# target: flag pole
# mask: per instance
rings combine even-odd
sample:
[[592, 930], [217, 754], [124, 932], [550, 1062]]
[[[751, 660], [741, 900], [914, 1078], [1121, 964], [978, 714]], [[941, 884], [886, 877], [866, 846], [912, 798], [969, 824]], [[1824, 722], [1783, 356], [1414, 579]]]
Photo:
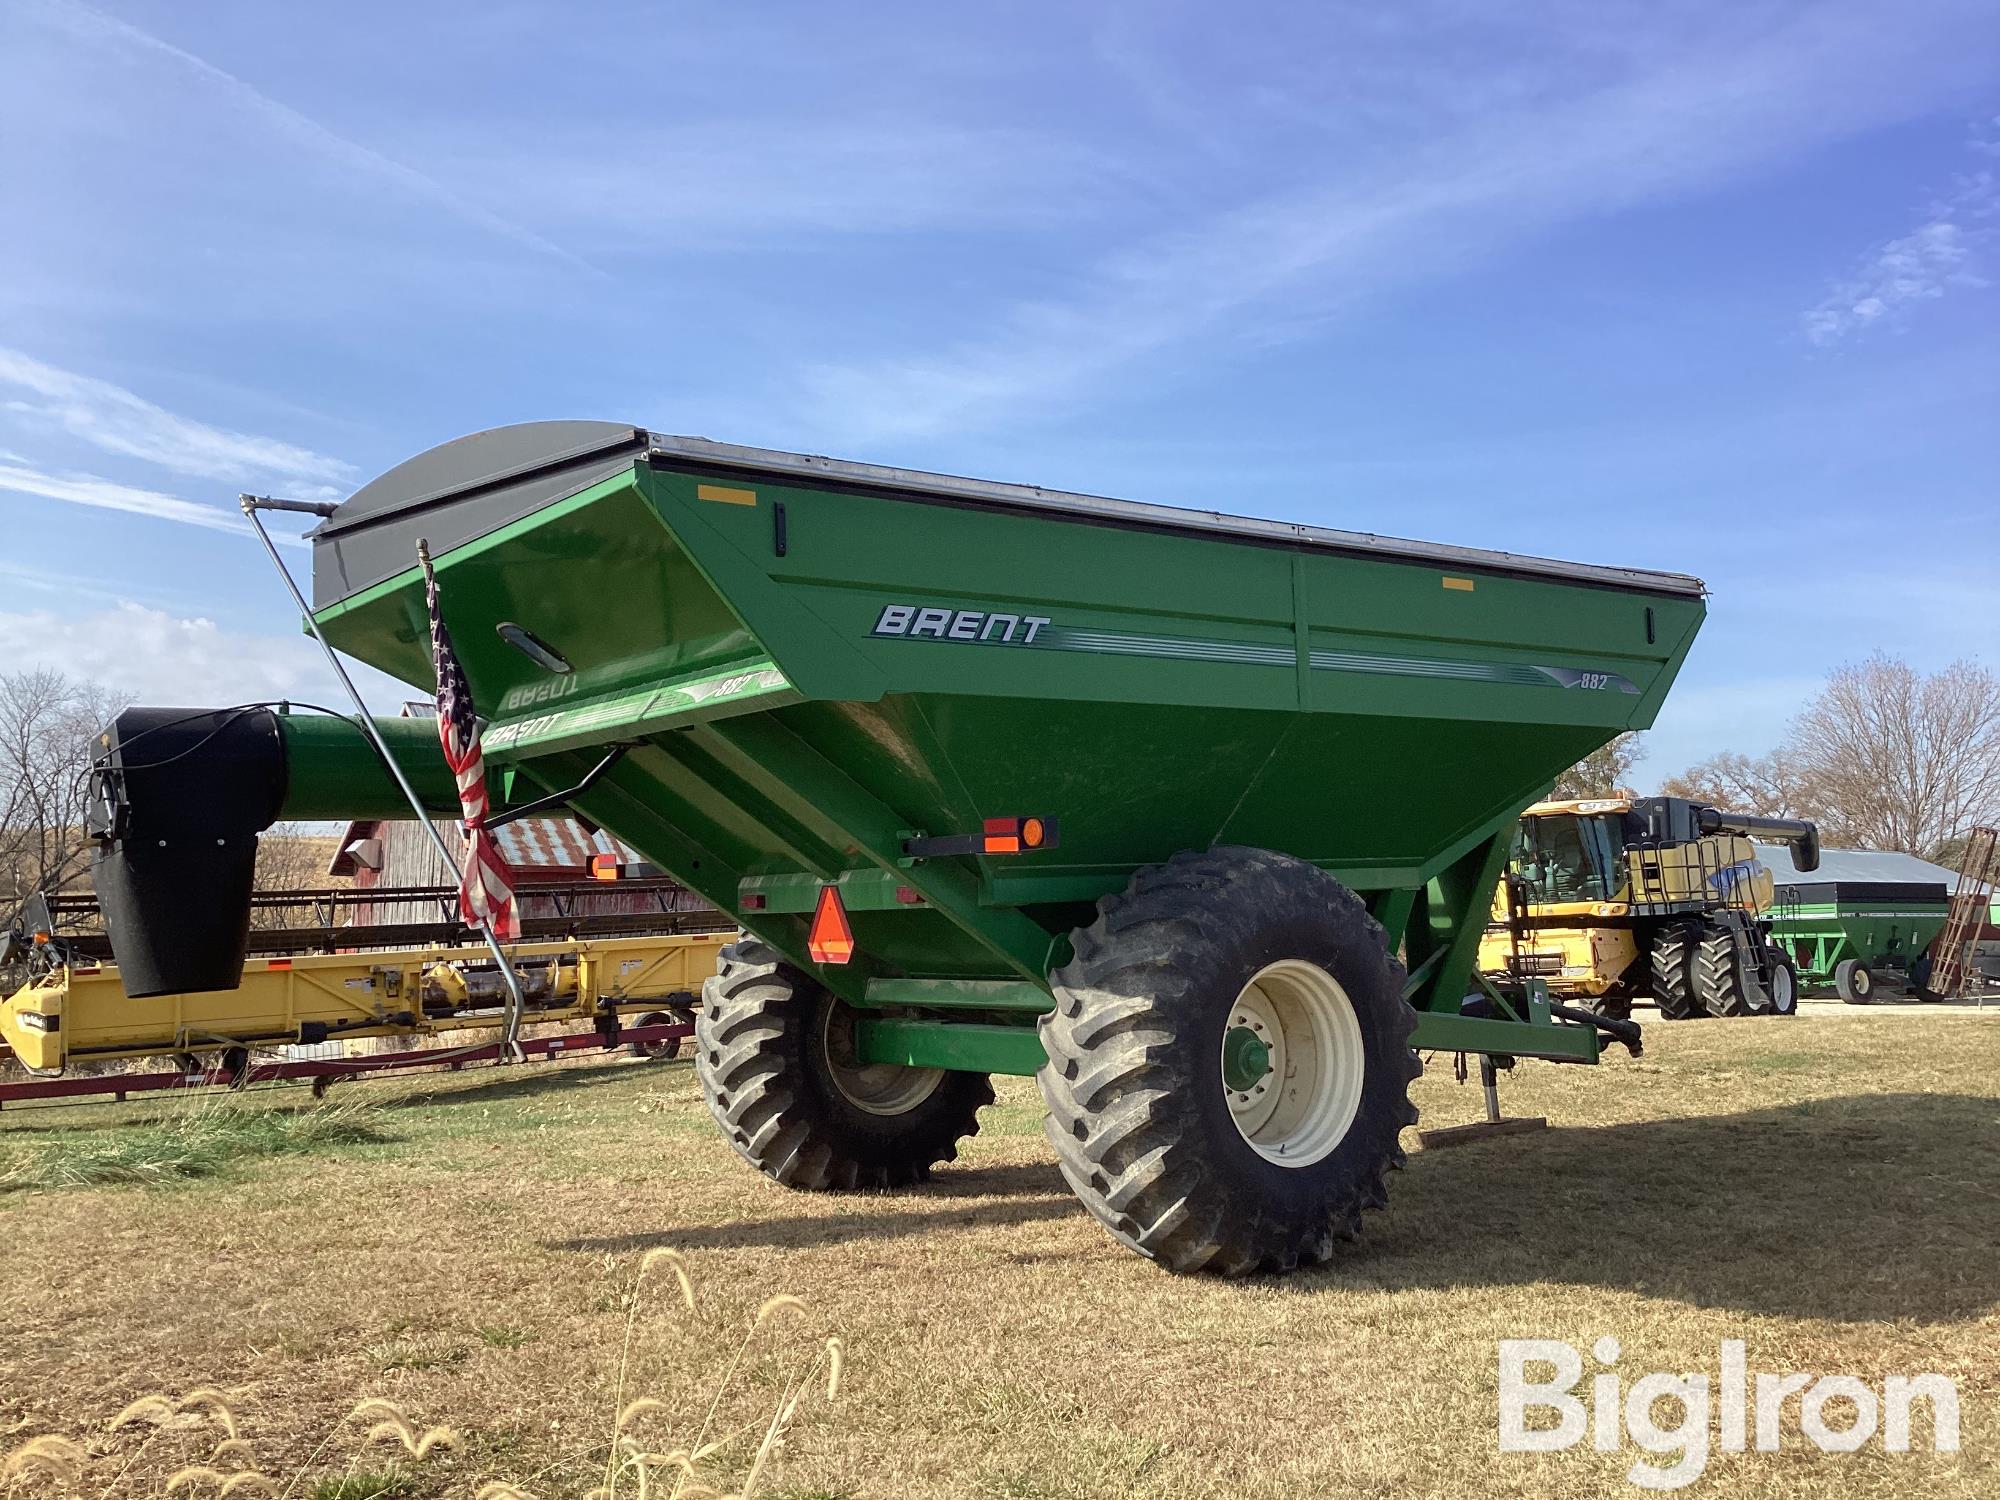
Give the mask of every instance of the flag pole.
[[[306, 599], [282, 558], [258, 513], [265, 509], [298, 509], [296, 502], [277, 502], [265, 497], [241, 494], [238, 501], [294, 600], [306, 624], [355, 709], [355, 721], [378, 752], [453, 878], [462, 882], [462, 869], [376, 726], [370, 712], [346, 668], [322, 632]], [[526, 1007], [515, 969], [491, 930], [483, 925], [478, 928], [497, 964], [510, 1002], [502, 1027], [501, 1056], [510, 1062], [526, 1060], [517, 1037]]]

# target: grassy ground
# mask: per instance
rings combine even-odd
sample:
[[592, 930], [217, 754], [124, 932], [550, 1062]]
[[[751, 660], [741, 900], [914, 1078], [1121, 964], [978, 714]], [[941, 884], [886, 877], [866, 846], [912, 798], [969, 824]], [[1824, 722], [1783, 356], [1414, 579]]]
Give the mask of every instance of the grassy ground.
[[[807, 1301], [757, 1333], [712, 1430], [748, 1427], [710, 1461], [716, 1483], [738, 1483], [781, 1385], [838, 1332], [848, 1357], [839, 1400], [806, 1404], [768, 1477], [771, 1493], [804, 1496], [1537, 1496], [1623, 1495], [1634, 1452], [1501, 1455], [1494, 1442], [1497, 1339], [1622, 1340], [1624, 1372], [1715, 1369], [1719, 1339], [1746, 1339], [1752, 1369], [1955, 1375], [1963, 1395], [1963, 1453], [1908, 1453], [1819, 1454], [1789, 1421], [1781, 1453], [1714, 1456], [1696, 1494], [1985, 1497], [2000, 1493], [2000, 1257], [2000, 1012], [1816, 1010], [1800, 1019], [1649, 1027], [1650, 1055], [1590, 1069], [1527, 1064], [1502, 1089], [1509, 1113], [1548, 1115], [1546, 1132], [1414, 1155], [1361, 1244], [1322, 1272], [1240, 1285], [1167, 1276], [1116, 1247], [1066, 1193], [1043, 1146], [1032, 1084], [1009, 1080], [962, 1162], [922, 1192], [852, 1198], [791, 1195], [743, 1168], [711, 1128], [686, 1063], [597, 1062], [348, 1085], [346, 1100], [374, 1105], [364, 1130], [163, 1184], [29, 1188], [0, 1196], [9, 1267], [0, 1301], [0, 1450], [53, 1431], [101, 1453], [72, 1492], [97, 1494], [144, 1443], [115, 1493], [149, 1494], [223, 1435], [209, 1407], [105, 1428], [135, 1397], [216, 1387], [266, 1472], [337, 1476], [319, 1495], [466, 1495], [501, 1477], [539, 1496], [581, 1495], [597, 1482], [619, 1393], [658, 1397], [631, 1425], [658, 1448], [688, 1445], [759, 1304], [785, 1290]], [[160, 1128], [138, 1106], [0, 1115], [0, 1173], [47, 1161], [56, 1132], [116, 1155], [121, 1136]], [[416, 1424], [449, 1423], [460, 1440], [418, 1462], [393, 1440], [364, 1449], [347, 1413], [364, 1396], [389, 1398]], [[1428, 1126], [1476, 1119], [1480, 1100], [1439, 1058], [1418, 1090]], [[634, 1307], [628, 1296], [643, 1253], [661, 1245], [685, 1254], [699, 1304], [689, 1315], [661, 1266]], [[300, 1107], [296, 1091], [245, 1100], [250, 1110]]]

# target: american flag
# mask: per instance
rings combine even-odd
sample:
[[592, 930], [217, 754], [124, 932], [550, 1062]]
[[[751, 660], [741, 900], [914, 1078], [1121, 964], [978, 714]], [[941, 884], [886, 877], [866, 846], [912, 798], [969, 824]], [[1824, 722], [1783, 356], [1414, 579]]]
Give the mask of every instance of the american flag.
[[435, 675], [437, 720], [444, 758], [456, 777], [466, 841], [460, 890], [460, 916], [471, 927], [487, 929], [497, 941], [514, 941], [520, 936], [518, 909], [507, 866], [486, 823], [490, 808], [486, 785], [480, 727], [468, 681], [443, 620], [438, 587], [426, 545], [419, 541], [418, 553], [424, 576]]

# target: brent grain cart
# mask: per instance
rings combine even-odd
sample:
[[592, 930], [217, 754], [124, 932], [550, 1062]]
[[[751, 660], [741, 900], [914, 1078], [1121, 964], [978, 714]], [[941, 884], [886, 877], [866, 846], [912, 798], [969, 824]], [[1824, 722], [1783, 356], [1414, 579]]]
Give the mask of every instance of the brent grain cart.
[[[1036, 1076], [1063, 1175], [1117, 1239], [1175, 1269], [1240, 1273], [1321, 1260], [1385, 1197], [1421, 1048], [1592, 1062], [1600, 1030], [1552, 1012], [1538, 985], [1464, 999], [1515, 821], [1562, 769], [1623, 731], [1650, 725], [1704, 615], [1697, 579], [1405, 541], [670, 437], [613, 424], [564, 422], [498, 428], [431, 449], [359, 490], [314, 532], [313, 615], [332, 645], [414, 686], [432, 683], [418, 540], [435, 556], [445, 612], [480, 707], [499, 800], [555, 795], [739, 920], [746, 932], [706, 989], [696, 1056], [709, 1107], [738, 1153], [779, 1183], [811, 1189], [902, 1187], [954, 1157], [999, 1073]], [[136, 949], [177, 910], [237, 889], [239, 849], [219, 844], [207, 893], [199, 859], [162, 866], [147, 837], [216, 753], [242, 760], [197, 800], [228, 840], [383, 784], [363, 736], [242, 711], [222, 724], [185, 723], [124, 755], [116, 724], [103, 751], [100, 880], [117, 943]], [[152, 944], [163, 987], [206, 987], [241, 956], [222, 922], [200, 943]]]

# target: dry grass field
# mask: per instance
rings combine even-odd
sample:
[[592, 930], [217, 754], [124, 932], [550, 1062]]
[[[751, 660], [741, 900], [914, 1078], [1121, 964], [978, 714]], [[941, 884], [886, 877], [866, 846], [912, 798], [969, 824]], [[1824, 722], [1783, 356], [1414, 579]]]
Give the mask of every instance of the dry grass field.
[[[30, 1187], [82, 1153], [140, 1174], [195, 1111], [310, 1111], [302, 1092], [0, 1115], [0, 1223], [8, 1271], [0, 1299], [0, 1450], [49, 1432], [79, 1443], [84, 1469], [69, 1479], [24, 1462], [12, 1493], [152, 1495], [223, 1440], [219, 1400], [241, 1434], [217, 1469], [256, 1466], [296, 1497], [471, 1496], [498, 1479], [538, 1497], [581, 1496], [602, 1482], [616, 1408], [646, 1394], [627, 1430], [657, 1450], [692, 1446], [714, 1402], [704, 1483], [740, 1486], [776, 1401], [836, 1333], [845, 1342], [845, 1378], [831, 1403], [817, 1375], [758, 1491], [792, 1497], [1532, 1496], [1541, 1499], [1634, 1493], [1623, 1476], [1636, 1453], [1499, 1454], [1494, 1441], [1497, 1339], [1619, 1337], [1625, 1370], [1715, 1370], [1719, 1339], [1745, 1339], [1752, 1369], [1951, 1374], [1963, 1394], [1962, 1453], [1907, 1453], [1820, 1454], [1800, 1438], [1794, 1404], [1779, 1453], [1713, 1456], [1692, 1494], [1988, 1497], [2000, 1493], [2000, 1012], [1812, 1007], [1799, 1020], [1649, 1026], [1649, 1056], [1589, 1069], [1526, 1064], [1502, 1089], [1508, 1112], [1548, 1115], [1545, 1132], [1414, 1155], [1362, 1242], [1330, 1268], [1280, 1281], [1175, 1279], [1123, 1252], [1071, 1201], [1042, 1143], [1033, 1085], [1009, 1080], [964, 1159], [925, 1191], [851, 1198], [790, 1195], [741, 1166], [709, 1125], [688, 1064], [598, 1061], [349, 1085], [334, 1129], [242, 1125], [241, 1154], [160, 1184]], [[457, 1435], [420, 1460], [349, 1412], [367, 1396]], [[1476, 1119], [1480, 1098], [1437, 1059], [1419, 1089], [1427, 1126]], [[630, 1296], [644, 1254], [663, 1245], [684, 1255], [697, 1302], [691, 1314], [663, 1264]], [[760, 1305], [779, 1291], [803, 1298], [756, 1330], [733, 1377], [721, 1378]], [[107, 1427], [137, 1397], [217, 1394]], [[197, 1476], [177, 1493], [212, 1494], [221, 1486]]]

